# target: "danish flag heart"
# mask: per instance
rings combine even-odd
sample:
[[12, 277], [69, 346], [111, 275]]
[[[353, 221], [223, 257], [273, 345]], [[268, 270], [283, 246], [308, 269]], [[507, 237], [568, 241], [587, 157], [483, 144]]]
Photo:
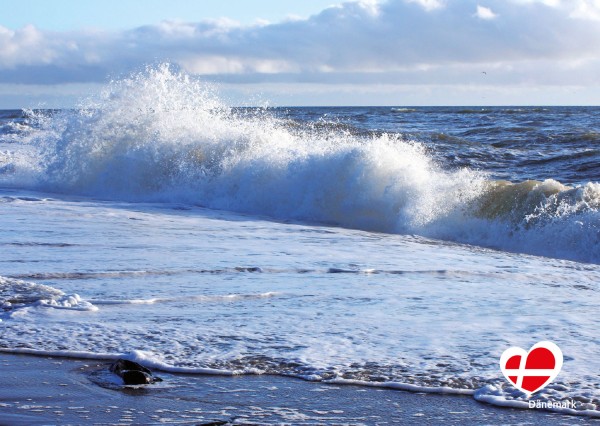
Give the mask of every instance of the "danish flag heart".
[[524, 349], [517, 347], [512, 347], [504, 351], [500, 359], [500, 366], [503, 374], [506, 378], [514, 387], [530, 396], [533, 393], [542, 389], [555, 379], [562, 367], [563, 361], [563, 356], [559, 347], [554, 343], [547, 341], [542, 341], [535, 344], [527, 353]]

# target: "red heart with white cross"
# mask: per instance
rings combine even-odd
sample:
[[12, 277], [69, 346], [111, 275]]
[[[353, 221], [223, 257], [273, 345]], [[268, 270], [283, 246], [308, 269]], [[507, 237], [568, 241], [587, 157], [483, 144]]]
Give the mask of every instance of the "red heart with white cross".
[[500, 366], [503, 374], [512, 385], [529, 396], [535, 392], [541, 390], [556, 378], [562, 368], [563, 360], [563, 356], [561, 351], [557, 345], [548, 341], [542, 341], [532, 346], [528, 353], [523, 348], [516, 347], [512, 347], [504, 351], [500, 359]]

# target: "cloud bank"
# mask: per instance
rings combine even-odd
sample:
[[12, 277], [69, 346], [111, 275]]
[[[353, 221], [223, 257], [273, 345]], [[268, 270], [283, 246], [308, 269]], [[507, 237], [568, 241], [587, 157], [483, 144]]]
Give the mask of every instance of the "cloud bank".
[[280, 23], [243, 26], [227, 19], [195, 23], [166, 21], [121, 32], [86, 31], [53, 32], [29, 26], [16, 30], [0, 27], [0, 83], [48, 85], [74, 83], [94, 83], [142, 68], [146, 64], [168, 61], [191, 73], [203, 76], [208, 80], [231, 84], [287, 84], [296, 83], [337, 85], [410, 84], [460, 85], [478, 83], [496, 85], [557, 85], [600, 86], [600, 0], [392, 0], [384, 1], [364, 0], [344, 3], [326, 9], [307, 19], [291, 19]]

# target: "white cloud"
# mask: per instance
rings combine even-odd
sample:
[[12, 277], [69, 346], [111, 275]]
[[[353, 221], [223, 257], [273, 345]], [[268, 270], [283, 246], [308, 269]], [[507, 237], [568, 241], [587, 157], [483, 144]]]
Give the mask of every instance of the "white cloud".
[[187, 71], [191, 73], [204, 75], [211, 74], [234, 74], [257, 73], [264, 74], [293, 73], [298, 72], [299, 68], [293, 64], [283, 60], [257, 60], [223, 56], [195, 56], [180, 60], [180, 65]]
[[407, 0], [410, 2], [419, 4], [427, 10], [429, 11], [441, 8], [444, 6], [444, 2], [441, 0]]
[[[564, 0], [511, 0], [513, 3], [522, 4], [540, 3], [550, 7], [557, 7], [561, 6], [561, 2]], [[573, 1], [571, 0], [566, 0], [569, 1]]]
[[573, 0], [573, 9], [571, 15], [572, 18], [586, 19], [600, 21], [600, 0]]
[[0, 67], [13, 68], [18, 65], [39, 63], [44, 64], [52, 62], [57, 56], [57, 52], [50, 46], [45, 45], [43, 33], [31, 25], [28, 25], [17, 31], [12, 31], [0, 26]]
[[481, 19], [486, 20], [491, 20], [497, 18], [498, 15], [494, 13], [491, 9], [480, 5], [477, 5], [477, 7], [476, 16]]
[[[581, 84], [600, 85], [600, 25], [593, 19], [600, 19], [600, 0], [468, 0], [454, 1], [432, 0], [363, 1], [343, 3], [306, 19], [289, 19], [272, 25], [262, 21], [248, 27], [227, 19], [198, 22], [169, 21], [119, 32], [86, 31], [66, 32], [49, 32], [30, 26], [15, 31], [0, 27], [0, 83], [50, 84], [99, 82], [142, 67], [146, 64], [167, 61], [177, 64], [186, 70], [226, 84], [340, 84], [373, 85], [385, 80], [386, 84], [453, 85], [481, 84], [481, 70], [488, 70], [486, 84], [547, 84], [560, 85]], [[481, 21], [495, 18], [499, 25], [488, 25]]]

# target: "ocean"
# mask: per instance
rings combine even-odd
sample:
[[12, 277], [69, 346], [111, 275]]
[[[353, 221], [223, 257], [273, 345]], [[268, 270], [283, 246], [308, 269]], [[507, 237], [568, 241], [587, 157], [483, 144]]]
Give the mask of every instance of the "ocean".
[[600, 182], [600, 107], [229, 107], [213, 87], [162, 67], [109, 83], [103, 91], [68, 110], [0, 110], [0, 351], [104, 359], [127, 358], [168, 372], [219, 374], [273, 374], [338, 384], [346, 383], [428, 392], [465, 394], [490, 404], [526, 408], [529, 399], [506, 382], [498, 366], [502, 352], [513, 345], [528, 349], [542, 339], [557, 343], [565, 357], [559, 377], [531, 399], [554, 402], [575, 401], [576, 408], [555, 410], [600, 417]]

